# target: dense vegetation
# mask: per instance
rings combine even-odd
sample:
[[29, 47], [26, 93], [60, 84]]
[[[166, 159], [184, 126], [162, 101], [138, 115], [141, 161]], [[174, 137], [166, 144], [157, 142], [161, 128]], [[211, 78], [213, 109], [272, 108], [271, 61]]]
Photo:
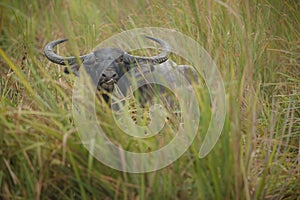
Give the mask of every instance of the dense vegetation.
[[[299, 199], [300, 191], [300, 86], [300, 5], [298, 1], [289, 0], [285, 1], [278, 0], [246, 1], [237, 0], [217, 1], [174, 0], [162, 1], [121, 1], [111, 0], [95, 1], [82, 0], [66, 1], [17, 1], [1, 0], [0, 5], [0, 75], [0, 199], [292, 199]], [[214, 59], [222, 75], [225, 84], [227, 105], [227, 113], [222, 135], [212, 152], [203, 159], [198, 159], [199, 141], [198, 137], [185, 154], [168, 167], [154, 172], [142, 174], [132, 174], [117, 171], [102, 164], [92, 157], [82, 145], [72, 119], [72, 88], [74, 77], [65, 75], [62, 68], [48, 61], [44, 56], [42, 50], [46, 43], [57, 38], [69, 37], [70, 42], [59, 47], [60, 54], [67, 55], [89, 52], [100, 42], [119, 32], [139, 27], [163, 27], [177, 30], [197, 40]], [[204, 132], [210, 119], [211, 107], [201, 108], [201, 119], [199, 133]], [[209, 97], [203, 92], [200, 101], [209, 103]], [[112, 137], [119, 138], [112, 130]]]

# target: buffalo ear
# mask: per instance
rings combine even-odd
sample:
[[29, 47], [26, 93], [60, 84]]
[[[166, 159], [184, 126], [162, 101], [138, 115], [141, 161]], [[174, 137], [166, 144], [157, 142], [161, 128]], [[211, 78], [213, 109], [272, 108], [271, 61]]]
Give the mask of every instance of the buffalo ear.
[[194, 83], [198, 84], [199, 82], [199, 77], [198, 73], [192, 66], [186, 65], [178, 65], [178, 67], [177, 67], [179, 71], [183, 74], [190, 84]]
[[70, 64], [70, 65], [64, 68], [64, 72], [67, 74], [73, 73], [74, 75], [78, 77], [79, 75], [79, 70], [82, 65], [86, 70], [89, 69], [88, 71], [93, 68], [95, 67], [96, 63], [95, 57], [93, 53], [83, 56], [85, 57], [80, 59], [82, 59], [82, 63], [75, 62]]
[[80, 75], [79, 74], [79, 67], [81, 67], [77, 64], [72, 64], [74, 65], [70, 65], [70, 67], [65, 67], [64, 69], [64, 73], [69, 74], [70, 74], [70, 70], [71, 68], [71, 72], [76, 76]]

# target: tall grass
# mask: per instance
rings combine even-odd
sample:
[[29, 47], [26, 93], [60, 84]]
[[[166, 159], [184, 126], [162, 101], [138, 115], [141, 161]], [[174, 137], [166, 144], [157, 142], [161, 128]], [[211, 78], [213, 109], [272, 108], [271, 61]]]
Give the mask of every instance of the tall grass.
[[[295, 1], [240, 1], [236, 0], [220, 1], [136, 1], [129, 3], [112, 0], [108, 1], [89, 1], [85, 0], [63, 1], [0, 1], [0, 56], [0, 98], [0, 199], [292, 199], [299, 199], [300, 192], [300, 139], [300, 94], [300, 52], [300, 5]], [[42, 50], [46, 43], [57, 38], [67, 37], [71, 41], [66, 45], [60, 45], [58, 52], [64, 55], [77, 55], [90, 52], [98, 43], [116, 33], [133, 28], [151, 26], [175, 29], [193, 38], [203, 45], [216, 62], [225, 82], [227, 106], [227, 116], [221, 137], [212, 152], [202, 160], [198, 158], [199, 145], [210, 121], [211, 107], [208, 94], [205, 89], [199, 91], [199, 99], [201, 110], [201, 120], [197, 137], [192, 145], [184, 155], [170, 166], [155, 172], [140, 174], [133, 174], [116, 171], [100, 163], [90, 155], [80, 142], [72, 117], [72, 104], [71, 100], [74, 77], [63, 74], [62, 68], [49, 62], [43, 55]], [[114, 139], [120, 138], [111, 127], [112, 119], [106, 118], [107, 128]]]

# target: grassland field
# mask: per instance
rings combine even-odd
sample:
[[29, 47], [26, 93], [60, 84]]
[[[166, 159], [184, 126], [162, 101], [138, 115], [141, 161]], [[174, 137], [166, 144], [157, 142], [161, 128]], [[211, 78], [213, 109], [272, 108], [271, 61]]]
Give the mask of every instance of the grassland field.
[[[129, 199], [200, 199], [204, 200], [231, 199], [275, 199], [300, 200], [300, 26], [300, 2], [296, 0], [214, 0], [166, 0], [145, 1], [91, 0], [53, 0], [45, 1], [39, 0], [21, 1], [0, 0], [0, 195], [0, 199], [84, 199]], [[43, 53], [44, 46], [50, 41], [65, 37], [69, 38], [69, 42], [59, 46], [56, 51], [65, 56], [89, 53], [100, 42], [120, 32], [142, 27], [159, 27], [173, 29], [191, 37], [204, 47], [208, 53], [214, 60], [223, 78], [226, 95], [226, 117], [221, 136], [213, 149], [205, 158], [199, 159], [198, 154], [200, 145], [211, 118], [212, 104], [205, 88], [198, 91], [198, 98], [201, 110], [201, 116], [198, 132], [194, 142], [180, 158], [165, 168], [149, 173], [127, 173], [113, 169], [96, 160], [82, 145], [72, 118], [72, 89], [75, 77], [63, 73], [63, 68], [48, 61]], [[131, 141], [114, 130], [113, 119], [109, 117], [109, 112], [100, 112], [99, 120], [104, 122], [105, 129], [112, 140], [117, 140], [126, 145], [132, 145]], [[138, 152], [142, 152], [155, 145], [154, 139], [129, 148]], [[181, 62], [182, 60], [173, 56], [175, 61]]]

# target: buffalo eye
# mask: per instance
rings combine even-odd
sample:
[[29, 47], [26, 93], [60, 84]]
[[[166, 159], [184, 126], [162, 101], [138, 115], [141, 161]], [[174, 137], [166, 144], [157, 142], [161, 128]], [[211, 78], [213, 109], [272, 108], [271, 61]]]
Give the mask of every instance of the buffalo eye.
[[119, 63], [123, 63], [123, 57], [121, 56], [119, 57], [115, 60]]

